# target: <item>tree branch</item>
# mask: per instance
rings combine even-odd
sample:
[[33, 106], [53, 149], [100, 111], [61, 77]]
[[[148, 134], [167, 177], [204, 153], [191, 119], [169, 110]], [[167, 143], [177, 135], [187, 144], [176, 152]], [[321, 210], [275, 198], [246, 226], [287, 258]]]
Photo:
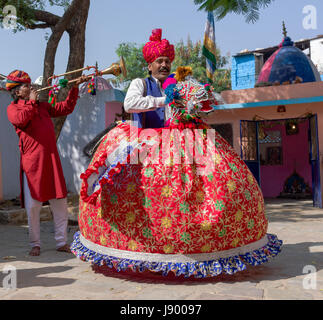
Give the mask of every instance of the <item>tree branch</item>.
[[55, 26], [55, 32], [59, 32], [57, 33], [63, 32], [66, 30], [67, 26], [74, 15], [78, 9], [82, 2], [82, 0], [73, 0], [73, 1], [64, 14], [60, 19]]
[[61, 17], [46, 11], [40, 10], [34, 10], [33, 12], [35, 20], [37, 21], [46, 23], [51, 26], [55, 26], [59, 21], [61, 18]]
[[41, 23], [43, 24], [26, 24], [25, 27], [32, 30], [37, 29], [44, 29], [52, 27], [52, 25], [45, 23]]

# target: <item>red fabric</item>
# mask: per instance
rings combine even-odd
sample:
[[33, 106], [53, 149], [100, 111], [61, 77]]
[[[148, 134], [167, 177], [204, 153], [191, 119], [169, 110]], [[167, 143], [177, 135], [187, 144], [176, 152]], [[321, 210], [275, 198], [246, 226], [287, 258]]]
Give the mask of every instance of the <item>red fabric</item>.
[[159, 57], [164, 56], [168, 57], [171, 61], [172, 62], [174, 60], [175, 54], [174, 46], [170, 44], [168, 40], [164, 39], [161, 39], [162, 35], [162, 29], [156, 29], [152, 31], [152, 34], [149, 39], [150, 41], [151, 42], [147, 42], [143, 48], [143, 56], [147, 63], [151, 63], [157, 59]]
[[[21, 163], [20, 168], [21, 174], [20, 178], [21, 186], [21, 195], [23, 195], [22, 172], [25, 172], [30, 190], [32, 198], [41, 202], [53, 199], [66, 198], [67, 191], [62, 168], [56, 144], [56, 140], [54, 126], [51, 117], [56, 117], [65, 116], [73, 112], [78, 98], [78, 88], [72, 88], [66, 100], [58, 103], [53, 108], [49, 103], [45, 102], [36, 103], [35, 101], [31, 101], [19, 100], [17, 104], [11, 103], [8, 107], [7, 111], [8, 119], [13, 125], [19, 138], [19, 147], [21, 155]], [[24, 200], [21, 205], [24, 206]]]
[[[108, 157], [119, 145], [123, 139], [133, 140], [132, 131], [128, 123], [122, 123], [107, 134], [102, 141], [89, 167], [81, 177], [83, 181], [80, 194], [79, 223], [80, 230], [83, 236], [94, 243], [111, 248], [137, 252], [168, 254], [182, 253], [183, 254], [215, 252], [240, 247], [260, 239], [267, 233], [267, 221], [262, 193], [255, 179], [247, 167], [231, 147], [219, 134], [215, 132], [215, 143], [214, 168], [206, 175], [198, 174], [198, 166], [194, 164], [185, 164], [184, 158], [187, 154], [185, 144], [185, 138], [181, 138], [182, 152], [180, 152], [181, 164], [167, 164], [160, 160], [158, 165], [148, 161], [157, 149], [160, 158], [163, 147], [157, 143], [150, 151], [146, 162], [137, 164], [119, 164], [109, 172], [109, 177], [100, 180], [101, 188], [91, 195], [88, 192], [88, 183], [93, 180], [89, 177], [98, 171]], [[154, 138], [161, 143], [161, 134], [171, 134], [172, 130], [199, 129], [209, 128], [206, 124], [180, 123], [167, 128], [157, 129], [158, 135]], [[202, 150], [193, 151], [197, 158], [205, 154], [206, 142], [203, 136]], [[171, 139], [171, 147], [175, 143], [175, 139]], [[139, 156], [146, 150], [139, 150]], [[171, 153], [171, 162], [175, 155]], [[138, 132], [140, 138], [141, 129]]]

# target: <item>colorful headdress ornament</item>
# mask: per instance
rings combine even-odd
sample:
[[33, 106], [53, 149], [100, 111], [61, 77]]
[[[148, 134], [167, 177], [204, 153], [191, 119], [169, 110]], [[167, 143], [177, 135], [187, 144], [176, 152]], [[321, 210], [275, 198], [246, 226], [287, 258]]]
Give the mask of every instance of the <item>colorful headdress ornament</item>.
[[200, 113], [207, 113], [213, 111], [215, 106], [224, 103], [222, 97], [214, 91], [213, 87], [209, 84], [203, 84], [197, 81], [192, 75], [192, 67], [178, 67], [175, 73], [172, 74], [164, 81], [163, 88], [167, 97], [165, 102], [173, 109], [173, 113], [179, 113], [188, 120], [191, 120], [196, 117]]
[[162, 35], [162, 29], [153, 29], [152, 34], [149, 39], [150, 41], [146, 43], [144, 47], [143, 48], [143, 54], [144, 58], [148, 64], [153, 62], [158, 58], [162, 56], [165, 56], [169, 58], [171, 62], [174, 60], [175, 56], [175, 51], [174, 46], [170, 44], [168, 40], [164, 39], [161, 39]]
[[6, 89], [9, 91], [14, 88], [22, 84], [26, 83], [30, 84], [31, 83], [31, 79], [29, 75], [25, 72], [20, 70], [14, 70], [7, 76]]

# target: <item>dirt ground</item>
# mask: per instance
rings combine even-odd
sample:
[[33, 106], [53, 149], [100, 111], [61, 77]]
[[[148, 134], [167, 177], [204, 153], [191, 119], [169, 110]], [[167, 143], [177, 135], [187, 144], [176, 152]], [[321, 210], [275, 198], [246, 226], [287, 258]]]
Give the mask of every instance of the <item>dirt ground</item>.
[[[275, 200], [270, 202], [266, 202], [267, 215], [270, 223], [268, 233], [276, 234], [283, 242], [282, 252], [268, 263], [255, 267], [249, 267], [244, 271], [231, 276], [223, 275], [211, 279], [195, 280], [172, 277], [163, 277], [157, 274], [145, 274], [126, 272], [119, 273], [109, 269], [104, 272], [93, 267], [88, 263], [82, 262], [73, 255], [56, 251], [53, 230], [53, 225], [51, 221], [41, 223], [41, 229], [42, 251], [39, 257], [28, 257], [29, 248], [28, 241], [28, 229], [26, 225], [0, 225], [0, 286], [4, 283], [6, 267], [11, 266], [15, 268], [17, 277], [17, 287], [13, 289], [0, 288], [0, 300], [141, 300], [300, 300], [323, 300], [323, 210], [312, 207], [312, 201]], [[74, 233], [78, 230], [78, 225], [69, 225], [69, 241], [72, 241]]]

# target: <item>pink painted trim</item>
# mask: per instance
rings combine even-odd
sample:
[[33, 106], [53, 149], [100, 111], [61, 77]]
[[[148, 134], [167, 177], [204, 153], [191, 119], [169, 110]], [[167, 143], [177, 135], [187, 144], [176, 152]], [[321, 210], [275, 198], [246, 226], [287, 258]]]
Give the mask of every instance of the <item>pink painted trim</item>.
[[248, 103], [252, 103], [266, 101], [282, 100], [303, 98], [314, 97], [322, 96], [323, 88], [323, 81], [317, 82], [285, 85], [265, 87], [248, 89], [238, 90], [233, 90], [223, 91], [221, 94], [222, 97], [227, 104]]

